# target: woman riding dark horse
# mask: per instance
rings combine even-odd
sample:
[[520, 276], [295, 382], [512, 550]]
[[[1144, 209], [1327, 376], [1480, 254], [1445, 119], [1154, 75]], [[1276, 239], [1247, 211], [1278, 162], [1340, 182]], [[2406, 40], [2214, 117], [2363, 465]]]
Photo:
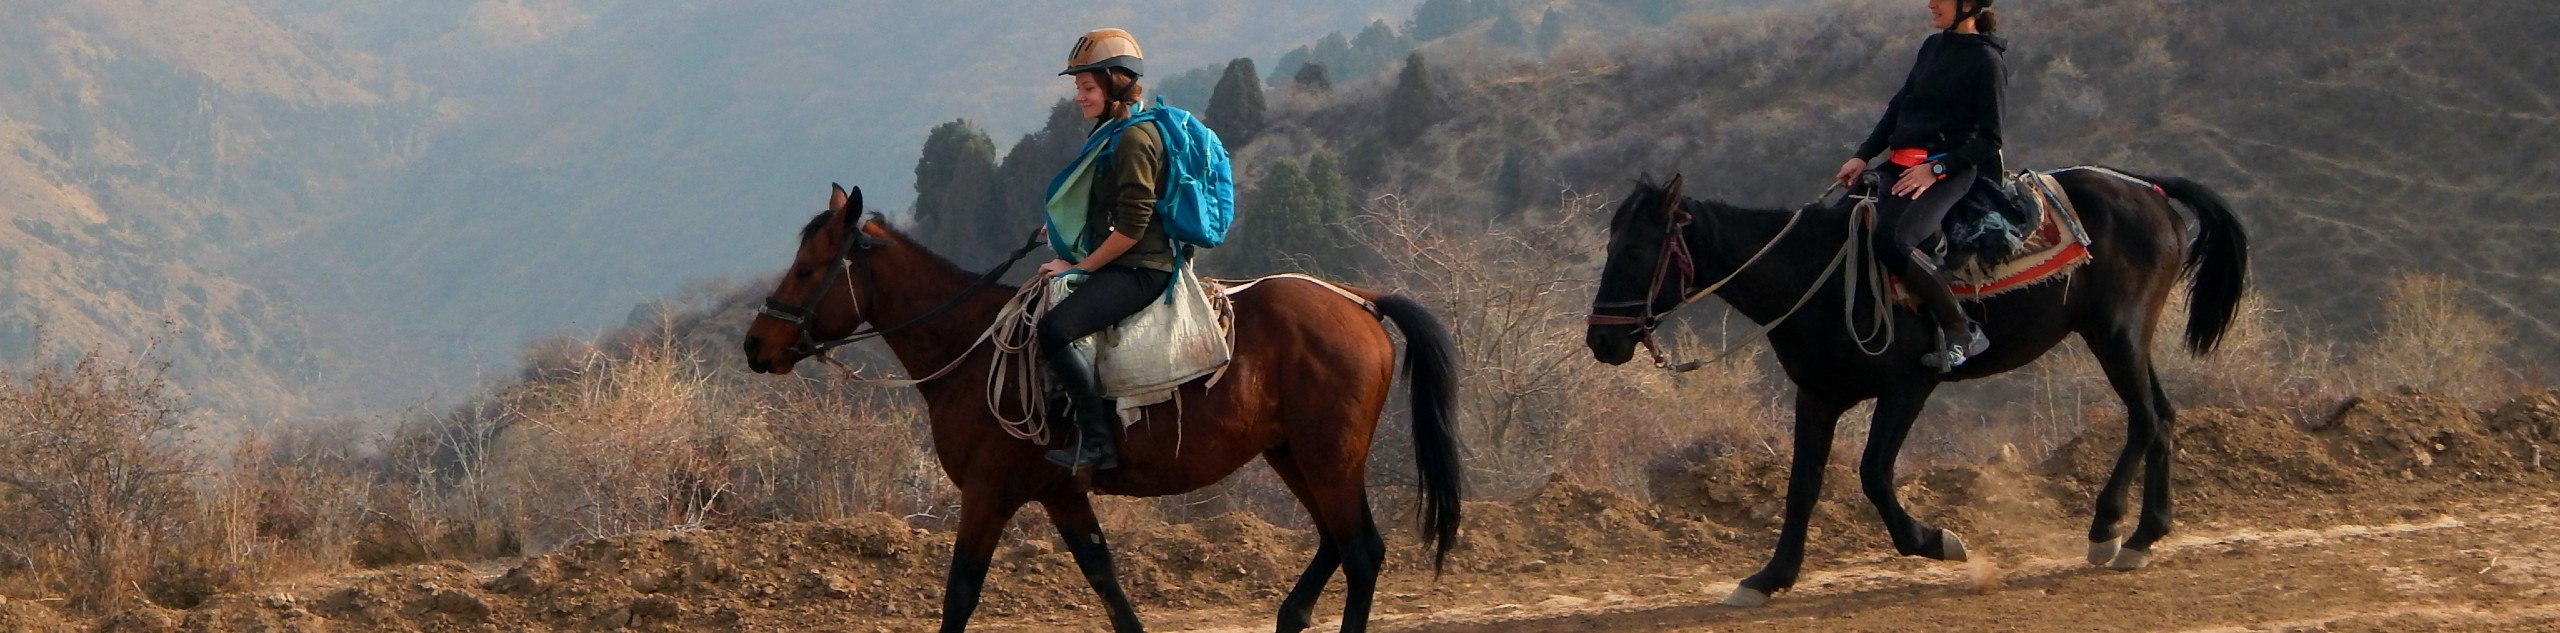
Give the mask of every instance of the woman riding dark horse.
[[[1974, 329], [1936, 270], [1910, 248], [1938, 230], [1939, 219], [1978, 172], [1998, 170], [1998, 43], [1962, 30], [1969, 20], [1988, 31], [1987, 1], [1932, 0], [1935, 36], [1861, 158], [1887, 146], [1918, 161], [1881, 167], [1890, 183], [1882, 223], [1868, 224], [1859, 204], [1816, 204], [1797, 210], [1757, 210], [1683, 197], [1678, 175], [1665, 184], [1641, 181], [1612, 214], [1608, 255], [1595, 294], [1585, 344], [1601, 363], [1626, 364], [1640, 344], [1654, 350], [1656, 365], [1678, 369], [1654, 347], [1655, 330], [1667, 313], [1710, 293], [1761, 326], [1775, 358], [1795, 388], [1790, 472], [1778, 540], [1767, 562], [1729, 593], [1726, 605], [1758, 606], [1797, 582], [1839, 419], [1867, 400], [1875, 403], [1857, 470], [1861, 490], [1876, 510], [1897, 553], [1950, 561], [1966, 560], [1967, 548], [1956, 534], [1915, 517], [1897, 498], [1896, 458], [1931, 394], [1944, 383], [1988, 377], [2029, 365], [2071, 335], [2086, 343], [2125, 408], [2127, 434], [2109, 475], [2094, 497], [2087, 560], [2117, 570], [2141, 569], [2173, 526], [2170, 489], [2175, 413], [2154, 369], [2154, 338], [2174, 289], [2184, 280], [2188, 299], [2185, 346], [2198, 356], [2214, 349], [2232, 322], [2246, 287], [2247, 237], [2239, 219], [2215, 191], [2184, 178], [2134, 175], [2103, 168], [2073, 168], [2050, 173], [2069, 210], [2052, 221], [2076, 229], [2087, 261], [2001, 293], [1969, 299], [1988, 329]], [[1905, 310], [1888, 299], [1889, 281], [1854, 259], [1862, 240], [1887, 236], [1898, 242], [1878, 256], [1927, 302], [1923, 311]], [[2129, 534], [2117, 531], [2137, 472], [2143, 485], [2139, 515]], [[1895, 332], [1928, 331], [1932, 321], [1962, 346]], [[1842, 178], [1858, 177], [1865, 161], [1853, 160], [1839, 171]], [[1996, 338], [1996, 348], [1971, 343]]]
[[1088, 196], [1050, 200], [1051, 226], [1082, 226], [1052, 238], [1058, 257], [1038, 269], [1043, 278], [1059, 275], [1078, 277], [1074, 291], [1047, 312], [1037, 326], [1038, 343], [1048, 366], [1073, 403], [1072, 418], [1079, 436], [1073, 448], [1047, 452], [1046, 459], [1072, 471], [1116, 468], [1117, 454], [1111, 426], [1117, 419], [1090, 361], [1070, 348], [1072, 342], [1111, 327], [1141, 310], [1152, 300], [1162, 296], [1176, 271], [1174, 245], [1155, 216], [1158, 180], [1165, 167], [1160, 130], [1151, 122], [1112, 126], [1140, 106], [1143, 54], [1135, 39], [1123, 29], [1109, 28], [1089, 32], [1071, 49], [1067, 68], [1059, 74], [1074, 77], [1075, 101], [1082, 115], [1095, 122], [1095, 134], [1117, 133], [1116, 144], [1090, 144], [1094, 153], [1078, 157], [1067, 168], [1061, 192], [1089, 185]]
[[1994, 0], [1928, 0], [1932, 26], [1941, 30], [1923, 42], [1916, 62], [1870, 135], [1833, 177], [1846, 188], [1880, 156], [1887, 160], [1872, 167], [1890, 187], [1878, 204], [1880, 235], [1877, 257], [1921, 299], [1940, 328], [1947, 346], [1923, 357], [1923, 363], [1945, 372], [1986, 351], [1989, 341], [1961, 310], [1945, 274], [1921, 248], [1940, 231], [1947, 212], [1969, 191], [1978, 177], [1996, 177], [2003, 172], [2001, 127], [2007, 71], [2003, 58], [2007, 44], [1990, 34], [1997, 31], [1997, 16], [1989, 9]]

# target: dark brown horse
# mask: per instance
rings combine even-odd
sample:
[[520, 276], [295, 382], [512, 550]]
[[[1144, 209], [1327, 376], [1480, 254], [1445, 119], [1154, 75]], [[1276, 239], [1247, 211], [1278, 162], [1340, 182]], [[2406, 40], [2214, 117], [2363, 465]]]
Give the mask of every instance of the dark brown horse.
[[[797, 255], [743, 341], [752, 370], [785, 375], [827, 340], [848, 338], [867, 321], [911, 375], [944, 374], [917, 385], [928, 407], [935, 452], [963, 497], [942, 615], [942, 631], [961, 631], [978, 601], [990, 558], [1008, 521], [1025, 502], [1041, 502], [1081, 570], [1106, 605], [1115, 631], [1141, 631], [1135, 611], [1117, 583], [1109, 552], [1087, 496], [1089, 491], [1132, 496], [1161, 496], [1193, 491], [1219, 481], [1258, 456], [1270, 465], [1310, 514], [1321, 538], [1313, 559], [1280, 606], [1276, 629], [1287, 633], [1309, 627], [1315, 600], [1338, 567], [1347, 578], [1342, 631], [1364, 630], [1385, 548], [1369, 506], [1364, 476], [1372, 435], [1391, 391], [1395, 346], [1378, 320], [1390, 320], [1404, 332], [1424, 538], [1435, 543], [1435, 569], [1454, 545], [1460, 520], [1460, 466], [1451, 416], [1457, 373], [1448, 332], [1421, 306], [1408, 298], [1352, 289], [1377, 312], [1312, 282], [1282, 279], [1256, 285], [1235, 295], [1234, 360], [1215, 389], [1186, 385], [1175, 402], [1154, 407], [1120, 439], [1120, 466], [1080, 481], [1040, 457], [1050, 446], [1012, 437], [990, 410], [987, 374], [996, 353], [976, 342], [1014, 292], [984, 276], [964, 271], [863, 213], [860, 195], [836, 186], [829, 207], [804, 229]], [[1074, 438], [1061, 432], [1050, 443], [1062, 446]]]
[[[2186, 345], [2195, 355], [2211, 352], [2231, 321], [2245, 286], [2247, 237], [2224, 201], [2208, 188], [2185, 179], [2120, 176], [2108, 171], [2072, 170], [2056, 174], [2091, 239], [2092, 260], [2066, 278], [1965, 305], [1993, 342], [1988, 352], [1943, 375], [1919, 362], [1937, 328], [1912, 309], [1883, 309], [1899, 335], [1883, 345], [1875, 302], [1848, 297], [1871, 297], [1877, 278], [1827, 264], [1853, 237], [1849, 204], [1810, 207], [1796, 212], [1752, 210], [1680, 197], [1678, 176], [1666, 187], [1643, 181], [1618, 205], [1586, 343], [1598, 360], [1612, 364], [1628, 362], [1662, 315], [1707, 287], [1745, 317], [1766, 325], [1773, 354], [1797, 389], [1792, 462], [1779, 543], [1765, 567], [1741, 581], [1726, 604], [1754, 607], [1797, 582], [1810, 518], [1839, 417], [1862, 400], [1877, 400], [1859, 469], [1863, 492], [1878, 510], [1898, 553], [1960, 562], [1966, 549], [1953, 533], [1915, 520], [1894, 497], [1894, 462], [1917, 415], [1940, 383], [1987, 377], [2024, 366], [2076, 333], [2096, 357], [2128, 412], [2128, 439], [2095, 502], [2089, 561], [2124, 571], [2144, 566], [2151, 546], [2171, 530], [2170, 485], [2172, 409], [2154, 373], [2152, 337], [2172, 291], [2182, 277], [2191, 277]], [[2136, 463], [2146, 472], [2138, 524], [2119, 542], [2115, 530]], [[2175, 199], [2193, 210], [2199, 228], [2189, 243], [2189, 223], [2170, 203]]]

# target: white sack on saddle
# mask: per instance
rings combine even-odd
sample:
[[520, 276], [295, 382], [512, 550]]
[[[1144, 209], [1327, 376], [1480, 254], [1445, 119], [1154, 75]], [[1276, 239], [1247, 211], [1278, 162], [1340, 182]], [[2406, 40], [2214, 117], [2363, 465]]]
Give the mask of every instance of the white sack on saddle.
[[[1179, 386], [1220, 371], [1233, 359], [1225, 325], [1225, 294], [1213, 295], [1187, 267], [1175, 274], [1170, 300], [1160, 297], [1136, 314], [1114, 326], [1075, 342], [1073, 350], [1091, 360], [1104, 395], [1115, 399], [1125, 422], [1135, 423], [1137, 409], [1171, 400]], [[1051, 307], [1070, 293], [1067, 279], [1051, 278], [1048, 296]]]

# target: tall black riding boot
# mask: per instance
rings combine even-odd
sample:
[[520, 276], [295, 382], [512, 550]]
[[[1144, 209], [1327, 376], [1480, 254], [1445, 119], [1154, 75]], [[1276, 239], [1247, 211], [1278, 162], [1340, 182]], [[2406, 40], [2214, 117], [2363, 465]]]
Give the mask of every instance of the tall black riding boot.
[[1049, 364], [1053, 374], [1068, 394], [1073, 412], [1071, 417], [1077, 430], [1077, 439], [1070, 448], [1046, 452], [1046, 460], [1076, 472], [1088, 469], [1112, 469], [1118, 466], [1113, 431], [1117, 421], [1112, 403], [1102, 395], [1095, 372], [1089, 361], [1068, 349], [1048, 350]]
[[1922, 254], [1915, 250], [1908, 253], [1912, 275], [1905, 275], [1904, 287], [1918, 296], [1937, 322], [1943, 336], [1941, 347], [1922, 356], [1923, 364], [1947, 373], [1971, 358], [1987, 351], [1988, 340], [1963, 312], [1944, 274]]

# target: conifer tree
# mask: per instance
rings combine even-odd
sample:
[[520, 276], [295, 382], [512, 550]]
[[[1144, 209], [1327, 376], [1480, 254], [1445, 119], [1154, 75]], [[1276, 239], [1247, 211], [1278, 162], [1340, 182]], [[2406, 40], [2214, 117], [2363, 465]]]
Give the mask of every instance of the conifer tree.
[[994, 146], [986, 134], [964, 118], [936, 126], [929, 133], [914, 171], [916, 192], [913, 220], [919, 238], [932, 247], [960, 261], [976, 261], [1010, 249], [1012, 239], [999, 236], [1006, 226], [1029, 223], [1018, 217], [1009, 222], [999, 216], [996, 194]]
[[1217, 82], [1204, 117], [1204, 122], [1219, 135], [1222, 141], [1232, 148], [1247, 145], [1264, 129], [1266, 109], [1262, 82], [1251, 58], [1236, 58], [1227, 65], [1224, 76]]

